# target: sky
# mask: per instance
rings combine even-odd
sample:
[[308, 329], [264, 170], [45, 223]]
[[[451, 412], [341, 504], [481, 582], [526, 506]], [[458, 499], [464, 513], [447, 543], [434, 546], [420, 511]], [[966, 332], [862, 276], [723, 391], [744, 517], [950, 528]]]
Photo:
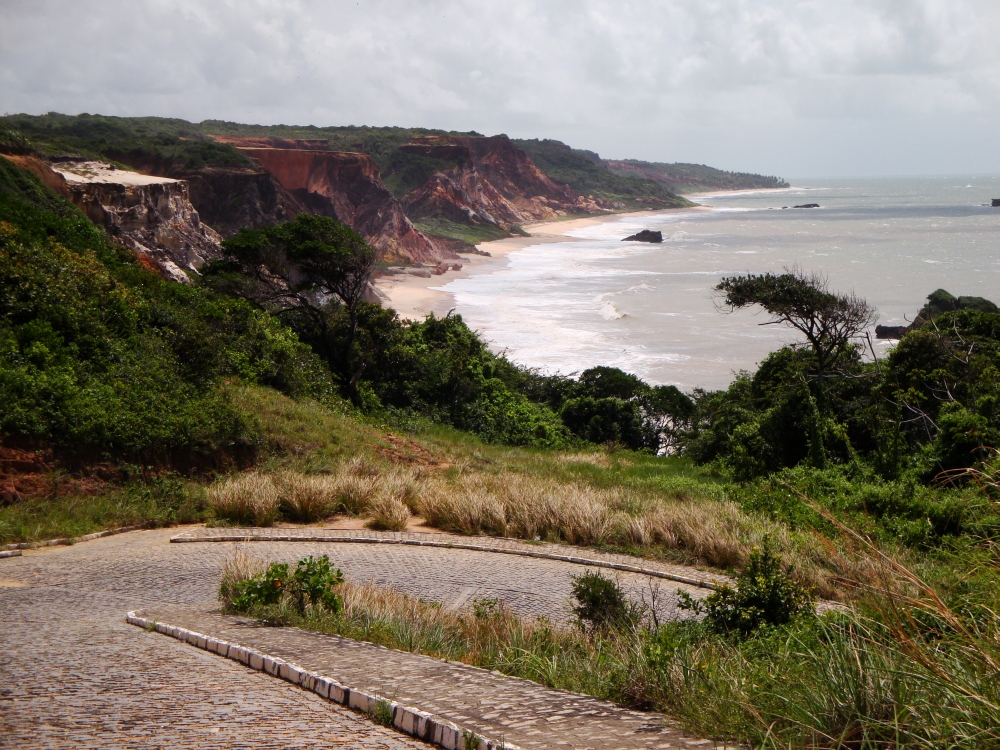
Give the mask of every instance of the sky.
[[535, 0], [99, 0], [0, 0], [0, 112], [149, 115], [273, 124], [418, 126], [556, 139], [612, 157], [704, 163], [721, 168], [795, 177], [1000, 173], [1000, 0]]

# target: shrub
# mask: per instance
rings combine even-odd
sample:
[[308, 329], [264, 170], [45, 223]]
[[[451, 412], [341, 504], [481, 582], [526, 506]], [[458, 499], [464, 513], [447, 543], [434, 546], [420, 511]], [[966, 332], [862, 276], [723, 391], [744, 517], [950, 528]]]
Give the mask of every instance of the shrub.
[[299, 560], [291, 582], [290, 593], [294, 597], [300, 612], [304, 611], [307, 601], [310, 606], [315, 607], [321, 605], [328, 611], [337, 612], [341, 609], [341, 597], [332, 591], [332, 587], [343, 583], [344, 579], [341, 570], [332, 568], [327, 554], [318, 558], [308, 557]]
[[637, 607], [629, 598], [617, 582], [605, 577], [599, 572], [589, 572], [573, 577], [573, 597], [577, 604], [572, 609], [581, 624], [595, 630], [610, 628], [619, 628], [634, 624], [640, 619]]
[[277, 518], [279, 507], [279, 491], [270, 477], [256, 472], [248, 472], [235, 477], [231, 477], [216, 483], [208, 488], [208, 503], [218, 518], [242, 525], [271, 526]]
[[410, 518], [410, 512], [406, 505], [399, 499], [393, 496], [380, 495], [368, 506], [372, 517], [366, 524], [370, 528], [377, 530], [398, 531], [404, 531]]
[[288, 565], [284, 563], [271, 563], [264, 573], [245, 580], [236, 586], [236, 596], [232, 598], [232, 605], [235, 610], [242, 612], [247, 612], [258, 607], [274, 605], [281, 601], [288, 587]]
[[698, 602], [685, 592], [679, 591], [681, 608], [705, 614], [705, 620], [710, 629], [721, 634], [735, 633], [745, 637], [763, 625], [781, 625], [813, 611], [813, 599], [809, 593], [782, 570], [780, 558], [772, 552], [768, 543], [761, 548], [755, 548], [751, 553], [746, 569], [738, 577], [736, 588], [724, 584], [702, 602]]
[[[341, 571], [332, 567], [327, 554], [319, 558], [307, 557], [299, 560], [293, 574], [289, 575], [289, 566], [285, 563], [271, 563], [263, 573], [249, 578], [235, 585], [236, 595], [231, 597], [232, 609], [241, 612], [250, 612], [260, 608], [273, 606], [285, 601], [290, 601], [302, 615], [307, 607], [320, 608], [335, 614], [342, 610], [342, 599], [332, 588], [344, 582]], [[229, 595], [233, 584], [224, 577], [220, 590], [220, 600]]]

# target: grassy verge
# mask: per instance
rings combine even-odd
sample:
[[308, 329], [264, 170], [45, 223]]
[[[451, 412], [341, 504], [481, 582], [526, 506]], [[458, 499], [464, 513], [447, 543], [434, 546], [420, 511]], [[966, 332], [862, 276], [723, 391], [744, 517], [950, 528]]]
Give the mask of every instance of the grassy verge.
[[[338, 614], [312, 607], [300, 612], [287, 601], [253, 612], [267, 621], [373, 642], [388, 647], [453, 660], [531, 680], [550, 687], [589, 694], [635, 708], [663, 710], [681, 721], [692, 734], [764, 748], [848, 747], [993, 748], [1000, 739], [1000, 681], [996, 681], [1000, 648], [997, 616], [987, 613], [979, 631], [954, 629], [954, 614], [919, 593], [911, 600], [881, 592], [869, 597], [862, 612], [796, 619], [784, 626], [763, 628], [744, 639], [714, 633], [702, 622], [676, 622], [656, 627], [643, 624], [617, 629], [584, 629], [519, 618], [495, 600], [478, 600], [470, 611], [455, 612], [384, 589], [347, 584], [339, 587], [344, 607]], [[244, 575], [255, 571], [243, 564]]]
[[136, 483], [96, 496], [70, 496], [51, 498], [33, 498], [0, 508], [0, 544], [41, 541], [56, 538], [69, 538], [117, 527], [136, 525], [151, 527], [202, 521], [205, 517], [204, 489], [196, 484], [169, 477], [162, 477], [147, 483]]

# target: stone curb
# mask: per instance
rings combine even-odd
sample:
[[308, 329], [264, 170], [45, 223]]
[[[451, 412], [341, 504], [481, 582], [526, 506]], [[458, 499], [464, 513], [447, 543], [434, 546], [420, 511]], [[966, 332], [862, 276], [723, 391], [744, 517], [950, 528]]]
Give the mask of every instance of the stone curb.
[[0, 559], [13, 557], [22, 556], [22, 551], [18, 549], [16, 550], [0, 551]]
[[317, 535], [225, 535], [206, 537], [194, 537], [186, 535], [178, 535], [170, 539], [170, 543], [237, 542], [307, 542], [379, 544], [393, 544], [440, 548], [447, 548], [504, 554], [558, 561], [590, 567], [596, 567], [640, 574], [681, 583], [697, 587], [715, 590], [719, 589], [719, 584], [662, 571], [608, 561], [549, 553], [472, 544], [448, 542], [438, 542], [404, 539], [387, 539], [364, 537], [336, 537]]
[[[387, 703], [392, 713], [392, 726], [403, 733], [451, 750], [464, 750], [466, 736], [474, 733], [432, 714], [353, 688], [348, 687], [329, 677], [305, 670], [282, 659], [183, 628], [169, 625], [137, 615], [134, 610], [126, 614], [126, 623], [163, 634], [199, 648], [238, 662], [250, 668], [279, 678], [310, 691], [325, 699], [368, 714], [373, 713], [379, 702]], [[476, 750], [521, 750], [516, 746], [505, 742], [481, 738]]]
[[48, 540], [38, 542], [18, 543], [6, 545], [5, 549], [12, 550], [20, 550], [51, 546], [65, 546], [140, 529], [142, 526], [126, 526], [85, 535], [78, 537]]

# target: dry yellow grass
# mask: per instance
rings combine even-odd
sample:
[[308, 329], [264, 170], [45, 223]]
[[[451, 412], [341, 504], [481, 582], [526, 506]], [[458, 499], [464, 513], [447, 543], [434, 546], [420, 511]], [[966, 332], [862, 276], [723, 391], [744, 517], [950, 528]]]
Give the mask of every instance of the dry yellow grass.
[[263, 559], [247, 551], [242, 545], [238, 545], [228, 556], [224, 562], [218, 598], [225, 608], [229, 608], [237, 594], [239, 584], [249, 579], [263, 574], [267, 568], [267, 564]]
[[279, 495], [277, 486], [270, 476], [255, 472], [247, 472], [236, 476], [223, 479], [209, 486], [207, 492], [208, 503], [218, 518], [241, 524], [250, 524], [258, 526], [269, 526], [277, 519], [279, 507]]
[[794, 575], [824, 597], [837, 597], [836, 577], [854, 574], [839, 557], [807, 535], [789, 533], [788, 528], [744, 511], [728, 500], [679, 494], [656, 494], [619, 487], [600, 489], [581, 482], [568, 482], [508, 471], [489, 473], [467, 466], [456, 467], [449, 473], [377, 463], [356, 457], [339, 465], [331, 474], [311, 475], [285, 470], [270, 477], [252, 472], [222, 481], [209, 489], [209, 500], [220, 518], [266, 526], [277, 518], [278, 507], [286, 519], [309, 523], [339, 512], [367, 518], [369, 528], [402, 532], [413, 514], [421, 516], [433, 527], [468, 535], [486, 535], [566, 543], [583, 546], [626, 548], [641, 555], [674, 551], [675, 558], [720, 568], [742, 568], [752, 549], [768, 540], [794, 569]]

